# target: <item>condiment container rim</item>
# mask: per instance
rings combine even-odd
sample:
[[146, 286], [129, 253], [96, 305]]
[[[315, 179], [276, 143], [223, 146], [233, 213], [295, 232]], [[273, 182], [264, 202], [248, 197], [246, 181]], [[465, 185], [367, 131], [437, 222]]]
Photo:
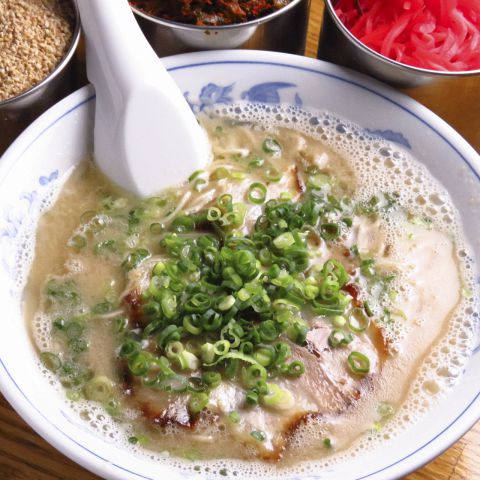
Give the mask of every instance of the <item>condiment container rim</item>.
[[41, 88], [59, 74], [70, 60], [74, 53], [80, 40], [81, 26], [79, 14], [75, 0], [71, 0], [71, 4], [74, 12], [75, 24], [72, 34], [72, 39], [69, 47], [67, 51], [60, 61], [48, 75], [39, 82], [28, 89], [23, 91], [17, 95], [13, 96], [2, 101], [0, 101], [0, 107], [8, 106], [8, 105], [27, 97]]
[[353, 35], [340, 19], [336, 13], [333, 5], [337, 1], [328, 0], [324, 0], [329, 13], [337, 26], [349, 40], [366, 53], [371, 55], [381, 62], [393, 66], [410, 73], [418, 73], [419, 75], [440, 76], [444, 77], [465, 76], [480, 75], [480, 69], [455, 71], [443, 71], [423, 68], [410, 65], [394, 60], [384, 56], [366, 45]]
[[237, 29], [262, 24], [267, 22], [276, 17], [281, 15], [292, 8], [302, 0], [292, 0], [291, 2], [278, 10], [262, 17], [244, 22], [225, 25], [213, 26], [205, 25], [201, 26], [164, 19], [147, 13], [138, 8], [131, 5], [132, 10], [138, 15], [146, 19], [171, 28], [185, 30], [197, 30], [201, 31], [210, 30], [222, 30]]

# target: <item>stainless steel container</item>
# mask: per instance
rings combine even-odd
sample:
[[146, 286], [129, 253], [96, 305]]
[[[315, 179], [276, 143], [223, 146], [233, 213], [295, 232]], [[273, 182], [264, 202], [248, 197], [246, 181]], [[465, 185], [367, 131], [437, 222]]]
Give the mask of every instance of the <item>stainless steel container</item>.
[[251, 49], [269, 50], [300, 54], [304, 54], [306, 38], [310, 0], [293, 0], [290, 4], [271, 14], [261, 18], [244, 23], [215, 27], [200, 27], [166, 20], [149, 15], [136, 8], [132, 7], [141, 28], [154, 49], [159, 56], [164, 56], [199, 50], [244, 48]]
[[446, 72], [424, 69], [406, 65], [395, 61], [383, 56], [365, 45], [352, 35], [336, 14], [334, 8], [336, 1], [325, 0], [325, 11], [323, 25], [319, 41], [318, 58], [354, 69], [372, 76], [393, 86], [409, 88], [436, 81], [480, 74], [480, 70], [466, 71]]
[[77, 88], [76, 75], [76, 64], [72, 60], [80, 38], [81, 29], [79, 16], [76, 3], [72, 1], [75, 14], [75, 24], [71, 44], [65, 56], [51, 73], [43, 80], [26, 91], [16, 96], [0, 102], [0, 156], [10, 144], [33, 120], [50, 107]]

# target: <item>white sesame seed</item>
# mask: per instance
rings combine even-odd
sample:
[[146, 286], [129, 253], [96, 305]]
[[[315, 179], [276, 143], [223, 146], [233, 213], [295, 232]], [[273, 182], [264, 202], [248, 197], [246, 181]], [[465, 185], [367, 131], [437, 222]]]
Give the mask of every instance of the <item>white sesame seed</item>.
[[34, 86], [48, 76], [65, 55], [71, 43], [73, 35], [73, 10], [70, 2], [65, 0], [0, 0], [0, 101], [13, 97]]

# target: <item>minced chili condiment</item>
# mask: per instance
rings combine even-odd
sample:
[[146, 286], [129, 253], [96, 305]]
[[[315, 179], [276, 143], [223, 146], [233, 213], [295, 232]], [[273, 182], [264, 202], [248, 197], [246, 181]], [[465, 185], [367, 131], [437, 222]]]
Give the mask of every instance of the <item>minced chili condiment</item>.
[[191, 24], [199, 26], [214, 26], [227, 25], [237, 23], [241, 23], [265, 16], [282, 8], [288, 4], [293, 0], [131, 0], [130, 4], [150, 15], [177, 22]]

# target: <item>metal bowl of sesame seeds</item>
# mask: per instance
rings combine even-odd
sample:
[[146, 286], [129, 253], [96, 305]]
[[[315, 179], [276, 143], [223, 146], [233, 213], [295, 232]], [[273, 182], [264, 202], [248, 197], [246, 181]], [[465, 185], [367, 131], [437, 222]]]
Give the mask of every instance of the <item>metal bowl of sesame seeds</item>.
[[0, 5], [0, 132], [0, 155], [20, 132], [44, 111], [72, 91], [73, 80], [76, 66], [72, 60], [80, 38], [80, 20], [75, 0], [1, 0]]

